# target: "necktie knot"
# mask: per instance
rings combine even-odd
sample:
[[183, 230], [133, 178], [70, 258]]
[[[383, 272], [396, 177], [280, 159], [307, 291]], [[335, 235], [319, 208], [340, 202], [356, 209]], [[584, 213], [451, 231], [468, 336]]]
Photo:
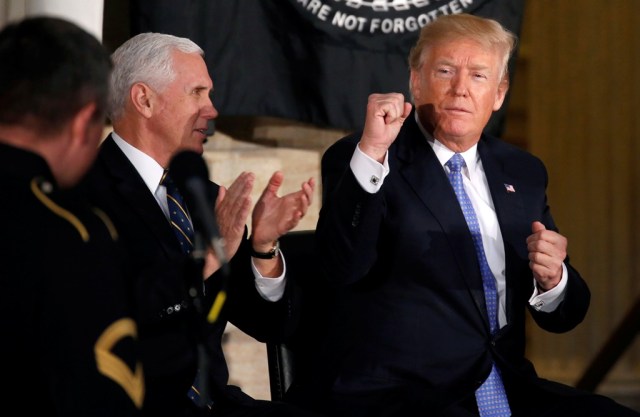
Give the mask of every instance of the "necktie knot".
[[464, 159], [461, 154], [457, 153], [455, 153], [446, 163], [445, 165], [452, 171], [450, 172], [461, 172], [462, 167], [466, 166], [465, 160]]
[[160, 181], [160, 185], [164, 185], [167, 189], [176, 190], [177, 188], [170, 175], [169, 174], [169, 170], [165, 169], [163, 173], [162, 177]]

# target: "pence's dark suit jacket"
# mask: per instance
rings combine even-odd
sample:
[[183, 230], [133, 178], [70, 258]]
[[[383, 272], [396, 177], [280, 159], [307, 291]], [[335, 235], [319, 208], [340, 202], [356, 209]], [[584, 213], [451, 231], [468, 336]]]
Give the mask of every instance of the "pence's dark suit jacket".
[[412, 112], [389, 150], [390, 173], [378, 193], [369, 194], [361, 188], [348, 165], [360, 136], [356, 134], [338, 141], [327, 150], [322, 160], [323, 204], [316, 232], [318, 254], [335, 300], [324, 309], [333, 317], [328, 327], [328, 335], [318, 355], [320, 368], [315, 375], [316, 384], [310, 397], [328, 395], [316, 401], [329, 404], [330, 397], [339, 405], [345, 398], [360, 405], [343, 413], [354, 416], [367, 409], [407, 409], [392, 415], [411, 415], [410, 410], [430, 410], [431, 415], [457, 415], [450, 411], [456, 404], [472, 398], [475, 390], [489, 373], [492, 359], [499, 365], [511, 396], [522, 384], [562, 391], [564, 387], [537, 378], [533, 366], [525, 357], [525, 318], [527, 310], [539, 326], [551, 332], [568, 332], [584, 319], [590, 300], [589, 288], [567, 259], [568, 281], [564, 302], [552, 313], [538, 312], [529, 306], [528, 300], [533, 291], [533, 277], [530, 269], [526, 242], [533, 221], [539, 220], [549, 229], [556, 229], [546, 198], [547, 172], [539, 159], [498, 139], [483, 135], [478, 146], [504, 241], [506, 286], [506, 312], [508, 323], [495, 336], [490, 335], [480, 272], [471, 236], [453, 190], [446, 174], [419, 128]]
[[[93, 201], [101, 204], [116, 224], [128, 252], [127, 267], [130, 282], [134, 289], [144, 369], [147, 377], [147, 392], [145, 410], [156, 415], [177, 415], [185, 405], [188, 390], [194, 380], [197, 361], [194, 309], [188, 302], [185, 268], [189, 266], [188, 258], [182, 252], [172, 229], [154, 197], [133, 166], [110, 136], [102, 143], [98, 158], [84, 186]], [[246, 239], [230, 264], [226, 302], [220, 318], [206, 330], [209, 345], [213, 349], [210, 366], [213, 375], [212, 394], [215, 401], [250, 402], [250, 398], [235, 387], [228, 386], [228, 369], [223, 354], [221, 343], [225, 326], [230, 321], [247, 333], [261, 341], [280, 340], [289, 330], [292, 307], [288, 288], [283, 299], [275, 303], [266, 301], [257, 293], [250, 265], [249, 244]], [[207, 313], [224, 277], [220, 271], [206, 281], [205, 313]], [[216, 196], [219, 187], [213, 184]]]

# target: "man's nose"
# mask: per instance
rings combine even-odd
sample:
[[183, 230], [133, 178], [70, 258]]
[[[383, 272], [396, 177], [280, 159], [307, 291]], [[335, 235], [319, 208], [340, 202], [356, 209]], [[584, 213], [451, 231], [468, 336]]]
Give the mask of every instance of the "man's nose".
[[207, 104], [205, 105], [201, 111], [201, 116], [207, 120], [211, 119], [215, 119], [218, 115], [219, 114], [217, 110], [210, 99], [209, 99]]
[[452, 79], [452, 90], [454, 94], [453, 95], [466, 97], [468, 94], [467, 81], [462, 75], [458, 74]]

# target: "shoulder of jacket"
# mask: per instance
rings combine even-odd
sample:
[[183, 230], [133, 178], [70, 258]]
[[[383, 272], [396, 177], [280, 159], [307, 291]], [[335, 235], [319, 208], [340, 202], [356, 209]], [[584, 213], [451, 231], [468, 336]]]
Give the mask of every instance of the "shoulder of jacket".
[[[89, 242], [91, 236], [90, 229], [87, 223], [88, 218], [79, 213], [75, 212], [71, 209], [57, 202], [54, 196], [54, 187], [51, 182], [41, 177], [34, 177], [30, 183], [30, 191], [38, 202], [48, 211], [54, 216], [65, 222], [72, 227], [76, 231], [83, 242]], [[118, 232], [113, 222], [104, 211], [93, 206], [90, 213], [98, 219], [98, 223], [103, 225], [113, 241], [118, 240]]]

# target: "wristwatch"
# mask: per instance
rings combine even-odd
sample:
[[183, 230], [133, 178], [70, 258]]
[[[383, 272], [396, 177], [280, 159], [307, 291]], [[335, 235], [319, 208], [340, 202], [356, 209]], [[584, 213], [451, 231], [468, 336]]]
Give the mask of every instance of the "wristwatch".
[[272, 259], [278, 256], [279, 252], [279, 242], [280, 241], [276, 240], [273, 247], [267, 252], [258, 252], [253, 249], [253, 247], [251, 247], [251, 256], [256, 258], [263, 259]]

